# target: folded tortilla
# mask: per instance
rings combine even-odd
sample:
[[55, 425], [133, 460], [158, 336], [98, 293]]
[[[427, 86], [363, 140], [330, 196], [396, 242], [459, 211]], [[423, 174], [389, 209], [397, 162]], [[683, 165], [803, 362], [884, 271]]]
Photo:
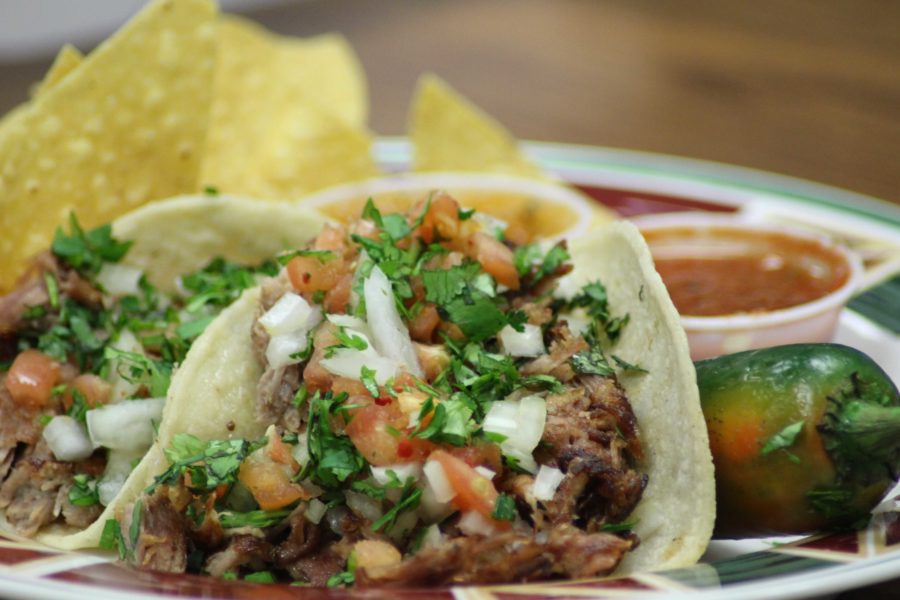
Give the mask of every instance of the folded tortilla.
[[[247, 346], [231, 343], [248, 333], [258, 298], [258, 290], [252, 289], [220, 314], [193, 344], [184, 362], [173, 375], [161, 421], [157, 440], [130, 475], [116, 498], [93, 524], [81, 531], [57, 523], [43, 528], [33, 539], [64, 550], [97, 547], [106, 521], [115, 517], [121, 508], [138, 497], [168, 465], [164, 452], [175, 432], [186, 431], [203, 438], [258, 437], [264, 428], [254, 420], [255, 381], [261, 376]], [[147, 205], [113, 222], [113, 236], [135, 242], [121, 263], [142, 268], [150, 282], [163, 291], [174, 292], [178, 276], [201, 268], [217, 256], [239, 263], [254, 264], [273, 257], [283, 250], [303, 245], [318, 234], [326, 219], [315, 212], [288, 204], [267, 203], [234, 197], [205, 195], [179, 197]], [[0, 513], [0, 527], [6, 535], [19, 539], [4, 518]]]

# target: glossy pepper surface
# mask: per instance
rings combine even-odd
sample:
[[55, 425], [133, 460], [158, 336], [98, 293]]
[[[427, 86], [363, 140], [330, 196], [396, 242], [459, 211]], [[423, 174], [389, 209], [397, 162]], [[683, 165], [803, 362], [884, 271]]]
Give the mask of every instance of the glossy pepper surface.
[[896, 480], [900, 465], [900, 393], [890, 378], [868, 355], [838, 344], [797, 344], [738, 353], [696, 362], [698, 383], [716, 469], [717, 505], [717, 537], [763, 536], [859, 526], [866, 521], [872, 509]]

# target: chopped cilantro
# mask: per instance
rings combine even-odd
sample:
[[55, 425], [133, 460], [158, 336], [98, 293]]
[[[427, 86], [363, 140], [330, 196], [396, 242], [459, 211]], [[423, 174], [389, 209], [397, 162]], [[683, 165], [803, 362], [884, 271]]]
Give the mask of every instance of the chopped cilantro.
[[579, 352], [573, 355], [570, 361], [572, 367], [578, 374], [595, 375], [602, 377], [607, 377], [614, 374], [614, 370], [609, 365], [601, 349], [595, 345], [588, 350]]
[[373, 398], [379, 398], [380, 392], [375, 377], [376, 371], [368, 368], [364, 364], [361, 368], [360, 380], [366, 389]]
[[476, 211], [474, 208], [469, 209], [465, 209], [459, 208], [457, 217], [461, 221], [465, 221], [471, 219], [474, 215]]
[[365, 338], [352, 331], [348, 332], [345, 327], [339, 327], [334, 333], [339, 343], [329, 346], [325, 348], [325, 358], [331, 358], [340, 349], [351, 349], [361, 351], [368, 349], [368, 344]]
[[216, 187], [209, 185], [208, 185], [204, 187], [204, 194], [210, 196], [218, 196], [220, 192], [219, 191]]
[[585, 285], [582, 289], [568, 304], [570, 308], [579, 307], [584, 307], [592, 318], [599, 322], [610, 341], [616, 341], [629, 320], [629, 314], [622, 317], [612, 317], [609, 310], [608, 296], [604, 285], [599, 280]]
[[295, 408], [299, 409], [308, 398], [308, 389], [305, 382], [300, 385], [292, 400], [292, 404]]
[[257, 571], [259, 572], [250, 573], [244, 577], [244, 581], [258, 583], [275, 583], [277, 580], [274, 574], [270, 571]]
[[86, 414], [90, 407], [88, 406], [87, 399], [81, 391], [73, 387], [71, 390], [72, 404], [65, 414], [82, 423], [86, 423]]
[[90, 276], [96, 275], [100, 270], [104, 262], [118, 262], [127, 252], [133, 242], [120, 242], [114, 239], [111, 234], [111, 225], [106, 224], [85, 232], [81, 227], [73, 212], [69, 219], [71, 233], [66, 236], [61, 227], [57, 228], [51, 247], [52, 252], [58, 257], [81, 273]]
[[388, 534], [401, 513], [407, 510], [413, 510], [419, 505], [422, 494], [422, 490], [414, 485], [414, 481], [410, 478], [405, 485], [402, 491], [400, 499], [397, 503], [380, 518], [371, 524], [372, 530], [377, 532], [382, 529]]
[[132, 510], [132, 518], [129, 529], [129, 537], [130, 547], [133, 551], [137, 548], [140, 535], [141, 525], [143, 514], [143, 501], [140, 499], [134, 503]]
[[309, 473], [315, 483], [327, 489], [337, 489], [346, 481], [366, 468], [366, 462], [348, 437], [334, 432], [331, 427], [331, 420], [341, 407], [347, 396], [346, 392], [336, 395], [329, 391], [324, 396], [317, 391], [309, 402], [308, 443], [310, 459], [303, 470], [304, 474]]
[[96, 479], [86, 474], [76, 474], [73, 478], [73, 482], [68, 492], [68, 498], [72, 505], [83, 507], [91, 506], [99, 503], [99, 499]]
[[514, 521], [517, 514], [514, 500], [510, 495], [500, 493], [496, 499], [494, 508], [491, 514], [491, 517], [496, 520], [509, 521]]
[[355, 576], [353, 572], [345, 571], [332, 576], [327, 580], [326, 585], [328, 587], [348, 586], [353, 584], [355, 580]]
[[192, 340], [199, 336], [208, 326], [213, 321], [215, 317], [211, 315], [191, 321], [184, 322], [176, 328], [175, 332], [178, 337], [184, 340]]
[[58, 283], [54, 275], [49, 272], [44, 272], [44, 278], [45, 286], [47, 290], [50, 307], [55, 310], [60, 309], [60, 299]]
[[300, 249], [278, 255], [277, 260], [279, 264], [284, 265], [288, 263], [294, 258], [298, 256], [310, 257], [314, 257], [318, 259], [320, 263], [324, 264], [333, 259], [337, 256], [335, 252], [330, 250]]
[[629, 362], [615, 355], [611, 355], [614, 362], [624, 371], [628, 372], [645, 373], [650, 372], [638, 365]]
[[233, 581], [238, 579], [238, 575], [237, 572], [229, 570], [223, 573], [222, 572], [221, 578], [224, 580], [229, 581]]
[[214, 259], [202, 269], [182, 277], [181, 282], [183, 288], [192, 293], [185, 299], [185, 309], [189, 312], [196, 312], [205, 306], [222, 307], [229, 305], [240, 296], [243, 291], [256, 285], [258, 275], [277, 275], [278, 267], [277, 261], [267, 261], [252, 267], [247, 267], [230, 262], [219, 257]]
[[171, 485], [177, 483], [186, 472], [190, 478], [190, 490], [205, 492], [213, 490], [219, 486], [233, 484], [236, 480], [241, 464], [248, 455], [267, 443], [266, 437], [253, 442], [241, 439], [203, 441], [190, 434], [180, 433], [174, 436], [171, 445], [165, 449], [165, 454], [172, 464], [168, 469], [155, 479], [154, 483], [146, 490], [149, 494], [160, 485]]
[[170, 384], [172, 372], [172, 365], [164, 361], [158, 361], [137, 353], [129, 352], [109, 346], [105, 349], [104, 357], [108, 360], [120, 360], [118, 371], [120, 376], [129, 382], [147, 385], [151, 397], [165, 397]]
[[102, 550], [114, 550], [118, 552], [119, 560], [125, 560], [127, 553], [127, 547], [118, 521], [114, 519], [108, 519], [104, 525], [98, 545]]
[[273, 526], [281, 522], [290, 515], [291, 510], [285, 509], [272, 511], [258, 510], [243, 512], [223, 511], [218, 514], [220, 523], [224, 529], [233, 529], [243, 527], [264, 528]]
[[634, 521], [614, 524], [612, 523], [608, 523], [601, 526], [600, 531], [604, 532], [613, 533], [623, 532], [632, 530], [638, 522], [637, 520]]

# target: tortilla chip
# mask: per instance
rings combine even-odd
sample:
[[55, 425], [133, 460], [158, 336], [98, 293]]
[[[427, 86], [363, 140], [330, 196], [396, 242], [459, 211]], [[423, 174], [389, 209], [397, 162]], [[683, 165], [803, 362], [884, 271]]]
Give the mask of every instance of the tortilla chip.
[[323, 35], [305, 39], [289, 38], [273, 35], [256, 25], [236, 17], [223, 17], [219, 23], [220, 50], [213, 118], [201, 183], [225, 193], [243, 194], [272, 199], [290, 199], [331, 184], [369, 177], [377, 172], [370, 150], [371, 135], [364, 129], [368, 108], [365, 78], [358, 60], [346, 40], [339, 35]]
[[47, 91], [82, 64], [84, 56], [79, 50], [70, 44], [65, 44], [58, 53], [46, 75], [34, 91], [34, 96], [38, 96]]
[[[60, 50], [43, 80], [32, 85], [29, 92], [32, 98], [51, 88], [66, 75], [75, 69], [81, 62], [84, 56], [73, 46], [66, 43]], [[6, 124], [14, 119], [16, 115], [27, 110], [31, 103], [29, 100], [15, 107], [0, 117], [0, 131], [2, 131]]]
[[547, 178], [546, 174], [537, 166], [528, 160], [520, 150], [516, 139], [497, 121], [459, 94], [441, 79], [433, 75], [425, 75], [419, 81], [410, 110], [408, 129], [413, 148], [413, 170], [418, 171], [474, 171], [504, 173], [536, 178]]
[[211, 104], [215, 48], [215, 6], [208, 0], [156, 0], [85, 59], [81, 66], [35, 98], [30, 107], [14, 116], [0, 134], [0, 229], [5, 233], [0, 240], [0, 254], [4, 258], [0, 276], [0, 290], [8, 289], [24, 269], [28, 257], [48, 247], [55, 229], [74, 210], [85, 228], [107, 222], [147, 201], [195, 190]]

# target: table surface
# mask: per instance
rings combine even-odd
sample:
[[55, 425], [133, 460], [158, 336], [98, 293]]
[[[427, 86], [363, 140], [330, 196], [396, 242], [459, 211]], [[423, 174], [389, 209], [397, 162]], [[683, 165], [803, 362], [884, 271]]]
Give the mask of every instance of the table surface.
[[[372, 130], [383, 135], [403, 134], [409, 98], [418, 75], [434, 71], [506, 125], [520, 139], [557, 141], [644, 150], [742, 165], [822, 182], [900, 203], [900, 2], [879, 0], [759, 0], [752, 2], [709, 0], [416, 0], [331, 0], [327, 2], [300, 2], [253, 12], [251, 16], [276, 31], [302, 36], [333, 30], [345, 34], [357, 50], [369, 77]], [[26, 97], [27, 86], [42, 75], [48, 64], [43, 60], [0, 67], [0, 112]]]
[[[520, 139], [556, 141], [644, 150], [735, 164], [813, 180], [900, 203], [900, 2], [879, 0], [758, 0], [751, 2], [708, 0], [367, 0], [331, 0], [327, 2], [302, 2], [255, 11], [249, 15], [275, 31], [299, 36], [337, 30], [347, 36], [359, 54], [369, 79], [372, 129], [381, 135], [403, 134], [406, 112], [416, 78], [425, 71], [435, 72], [504, 124]], [[28, 85], [40, 78], [50, 59], [0, 65], [0, 112], [4, 112], [26, 97]], [[900, 595], [900, 580], [841, 594], [841, 600]]]

